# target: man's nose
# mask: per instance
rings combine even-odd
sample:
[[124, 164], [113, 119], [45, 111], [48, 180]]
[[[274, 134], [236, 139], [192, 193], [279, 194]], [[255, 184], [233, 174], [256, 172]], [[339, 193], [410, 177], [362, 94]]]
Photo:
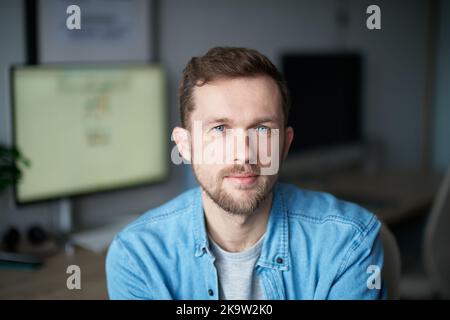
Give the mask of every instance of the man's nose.
[[247, 164], [252, 163], [252, 158], [255, 153], [254, 147], [251, 142], [250, 135], [246, 130], [240, 129], [235, 129], [233, 132], [234, 148], [233, 153], [233, 162], [237, 164]]

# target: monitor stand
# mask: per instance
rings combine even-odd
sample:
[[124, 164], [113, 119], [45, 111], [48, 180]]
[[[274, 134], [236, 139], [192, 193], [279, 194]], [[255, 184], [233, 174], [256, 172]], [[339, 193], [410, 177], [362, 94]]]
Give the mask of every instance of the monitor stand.
[[72, 230], [72, 204], [71, 199], [67, 198], [63, 198], [59, 200], [58, 199], [57, 210], [58, 210], [57, 215], [57, 219], [55, 227], [55, 231], [59, 234], [65, 235], [69, 234]]
[[62, 247], [66, 250], [70, 246], [70, 234], [73, 230], [73, 217], [72, 202], [70, 198], [61, 198], [57, 203], [57, 211], [55, 216], [53, 229], [56, 241]]

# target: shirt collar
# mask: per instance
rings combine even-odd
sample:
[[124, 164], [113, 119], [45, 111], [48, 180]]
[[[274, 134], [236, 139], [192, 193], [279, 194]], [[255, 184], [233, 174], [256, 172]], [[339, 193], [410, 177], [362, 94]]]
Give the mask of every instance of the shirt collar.
[[[257, 263], [259, 266], [280, 270], [288, 270], [289, 266], [289, 235], [287, 210], [280, 185], [276, 183], [273, 188], [272, 206], [266, 231], [260, 257]], [[206, 230], [201, 193], [201, 188], [197, 187], [193, 196], [192, 216], [195, 247], [195, 256], [198, 257], [208, 252], [212, 256], [209, 250], [208, 241]]]

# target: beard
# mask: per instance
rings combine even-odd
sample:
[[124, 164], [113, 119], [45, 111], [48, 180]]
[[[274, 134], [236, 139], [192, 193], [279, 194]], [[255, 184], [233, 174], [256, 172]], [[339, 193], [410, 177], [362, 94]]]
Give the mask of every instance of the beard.
[[[194, 175], [196, 179], [209, 198], [217, 205], [225, 211], [232, 215], [247, 216], [251, 214], [266, 200], [272, 189], [275, 178], [265, 175], [259, 175], [259, 167], [256, 165], [244, 164], [246, 165], [233, 165], [221, 170], [216, 177], [209, 175], [205, 169], [206, 174], [202, 174], [201, 170], [197, 170], [194, 165], [192, 166]], [[236, 185], [234, 189], [244, 194], [239, 197], [235, 197], [229, 192], [224, 187], [225, 178], [234, 174], [254, 174], [258, 175], [255, 183], [249, 186], [245, 185]]]

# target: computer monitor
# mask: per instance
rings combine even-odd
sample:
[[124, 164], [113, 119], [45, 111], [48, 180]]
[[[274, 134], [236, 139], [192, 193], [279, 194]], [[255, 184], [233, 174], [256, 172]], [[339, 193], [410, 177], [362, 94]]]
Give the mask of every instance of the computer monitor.
[[304, 53], [286, 54], [282, 56], [282, 71], [284, 75], [290, 92], [291, 102], [291, 109], [289, 123], [294, 129], [295, 133], [289, 157], [292, 161], [287, 165], [291, 168], [296, 166], [300, 168], [304, 164], [308, 171], [315, 168], [320, 169], [326, 166], [334, 166], [334, 162], [345, 162], [360, 157], [362, 148], [361, 118], [362, 58], [358, 53]]
[[168, 171], [168, 115], [166, 99], [166, 79], [161, 67], [153, 65], [119, 65], [99, 66], [54, 65], [50, 66], [16, 66], [11, 69], [14, 144], [31, 162], [31, 167], [23, 169], [23, 176], [15, 189], [17, 203], [25, 203], [71, 196], [162, 181], [166, 178]]

